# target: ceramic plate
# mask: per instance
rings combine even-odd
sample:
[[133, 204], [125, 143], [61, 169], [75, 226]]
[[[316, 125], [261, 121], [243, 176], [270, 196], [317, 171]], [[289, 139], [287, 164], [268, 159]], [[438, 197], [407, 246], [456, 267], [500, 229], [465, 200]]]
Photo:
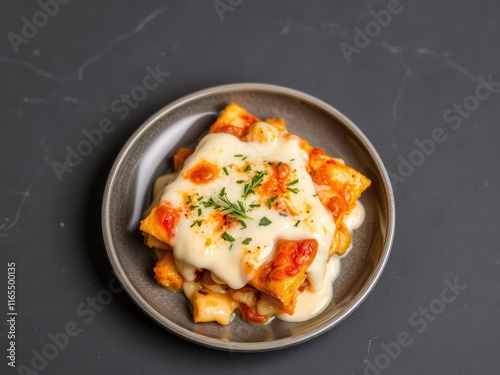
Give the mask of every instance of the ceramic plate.
[[[337, 325], [356, 309], [374, 287], [388, 259], [393, 238], [395, 223], [394, 199], [388, 175], [376, 151], [357, 126], [336, 109], [309, 95], [287, 88], [264, 84], [233, 84], [206, 89], [184, 97], [164, 107], [144, 123], [132, 136], [120, 152], [110, 173], [104, 194], [102, 214], [103, 233], [108, 255], [115, 272], [128, 294], [141, 309], [157, 323], [175, 334], [203, 345], [224, 350], [243, 351], [261, 351], [291, 346], [315, 337]], [[275, 319], [263, 326], [251, 325], [242, 321], [238, 316], [228, 326], [221, 326], [216, 323], [193, 323], [190, 305], [183, 294], [170, 292], [157, 284], [153, 277], [154, 258], [151, 251], [144, 246], [141, 234], [138, 229], [141, 216], [150, 202], [152, 183], [159, 176], [172, 170], [172, 156], [180, 146], [195, 146], [198, 138], [205, 133], [222, 109], [231, 101], [236, 102], [258, 117], [284, 117], [290, 131], [307, 139], [311, 145], [325, 149], [328, 154], [340, 158], [372, 180], [370, 188], [364, 192], [361, 200], [367, 210], [364, 224], [354, 232], [353, 248], [341, 261], [341, 272], [333, 284], [334, 300], [321, 314], [309, 321], [298, 323], [285, 322]]]

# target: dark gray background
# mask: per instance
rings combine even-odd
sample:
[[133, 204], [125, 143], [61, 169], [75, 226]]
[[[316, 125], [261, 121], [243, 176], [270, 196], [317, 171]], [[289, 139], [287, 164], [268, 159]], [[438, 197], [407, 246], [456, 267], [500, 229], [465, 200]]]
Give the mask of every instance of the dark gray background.
[[[82, 330], [41, 372], [49, 374], [169, 373], [268, 374], [359, 374], [383, 352], [381, 344], [393, 341], [405, 330], [413, 341], [382, 372], [386, 374], [498, 374], [500, 364], [499, 158], [499, 94], [484, 99], [456, 131], [442, 118], [448, 109], [474, 93], [479, 75], [500, 80], [499, 62], [500, 6], [497, 1], [401, 1], [403, 10], [348, 63], [339, 46], [341, 42], [353, 43], [356, 27], [364, 28], [373, 17], [369, 11], [386, 9], [389, 1], [243, 1], [219, 17], [211, 1], [70, 1], [16, 53], [7, 37], [8, 32], [20, 34], [23, 16], [31, 19], [40, 8], [36, 2], [8, 0], [0, 4], [0, 125], [0, 269], [2, 312], [6, 314], [7, 261], [17, 262], [17, 363], [31, 367], [32, 349], [40, 351], [49, 341], [47, 334], [62, 331], [66, 323], [74, 320]], [[404, 182], [395, 183], [397, 218], [395, 241], [389, 263], [378, 285], [358, 310], [339, 326], [320, 337], [298, 346], [273, 352], [253, 354], [225, 353], [197, 346], [172, 335], [148, 319], [122, 292], [88, 324], [76, 311], [79, 305], [106, 287], [112, 276], [101, 238], [100, 207], [105, 180], [116, 155], [133, 131], [157, 109], [187, 93], [214, 85], [244, 81], [272, 83], [305, 91], [335, 106], [353, 120], [372, 141], [390, 172], [397, 174], [400, 161], [416, 149], [415, 141], [430, 137], [434, 129], [443, 128], [448, 137]], [[60, 183], [52, 168], [53, 161], [64, 162], [66, 146], [75, 147], [83, 138], [82, 131], [96, 128], [103, 117], [109, 117], [117, 127]], [[156, 67], [171, 74], [122, 120], [110, 108], [112, 102], [141, 83], [147, 66]], [[440, 315], [436, 315], [420, 334], [408, 317], [438, 300], [447, 280], [468, 286]], [[0, 373], [17, 373], [6, 365], [7, 326], [1, 327]]]

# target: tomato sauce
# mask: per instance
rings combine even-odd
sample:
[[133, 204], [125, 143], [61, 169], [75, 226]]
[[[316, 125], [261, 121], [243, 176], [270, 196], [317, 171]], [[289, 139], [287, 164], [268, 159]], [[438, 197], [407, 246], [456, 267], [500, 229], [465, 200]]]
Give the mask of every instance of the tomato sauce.
[[184, 175], [184, 178], [188, 179], [195, 184], [205, 184], [210, 182], [214, 180], [219, 177], [220, 169], [218, 166], [205, 160], [203, 160], [198, 163], [186, 171]]

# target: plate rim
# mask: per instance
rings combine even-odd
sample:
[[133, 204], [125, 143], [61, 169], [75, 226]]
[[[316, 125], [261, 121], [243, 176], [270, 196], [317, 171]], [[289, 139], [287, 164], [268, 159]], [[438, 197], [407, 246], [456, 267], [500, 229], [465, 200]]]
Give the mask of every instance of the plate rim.
[[[183, 96], [162, 107], [141, 124], [128, 139], [116, 157], [108, 175], [104, 190], [101, 211], [102, 232], [107, 254], [116, 276], [131, 299], [142, 311], [154, 321], [165, 329], [189, 341], [209, 347], [228, 351], [243, 352], [256, 352], [286, 348], [312, 339], [331, 329], [340, 323], [355, 311], [368, 296], [377, 284], [388, 261], [391, 251], [394, 239], [396, 214], [394, 194], [388, 173], [382, 161], [375, 148], [361, 130], [345, 115], [336, 108], [316, 97], [298, 90], [283, 86], [264, 83], [233, 83], [208, 87]], [[385, 193], [387, 213], [387, 235], [380, 259], [375, 269], [363, 288], [347, 307], [336, 317], [322, 324], [296, 336], [262, 342], [242, 342], [226, 341], [199, 334], [173, 323], [157, 312], [142, 296], [132, 283], [118, 260], [116, 248], [112, 240], [110, 224], [110, 200], [113, 193], [111, 189], [116, 181], [118, 171], [124, 160], [125, 156], [140, 137], [142, 133], [171, 111], [192, 101], [216, 94], [234, 93], [241, 91], [255, 91], [283, 95], [301, 100], [320, 108], [337, 119], [350, 129], [366, 147], [381, 175], [381, 180]]]

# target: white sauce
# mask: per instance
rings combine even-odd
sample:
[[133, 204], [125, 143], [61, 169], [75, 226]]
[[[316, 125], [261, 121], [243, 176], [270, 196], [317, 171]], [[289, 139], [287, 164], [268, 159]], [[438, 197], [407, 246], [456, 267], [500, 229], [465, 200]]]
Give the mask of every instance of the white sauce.
[[[323, 287], [321, 291], [314, 293], [308, 290], [304, 291], [304, 293], [300, 294], [297, 300], [297, 304], [293, 315], [289, 315], [281, 312], [275, 315], [277, 318], [289, 322], [302, 322], [310, 319], [321, 313], [330, 303], [333, 297], [332, 283], [340, 272], [340, 259], [348, 253], [352, 246], [340, 257], [336, 254], [330, 258], [327, 265], [328, 272], [324, 280]], [[343, 221], [351, 233], [355, 230], [359, 228], [365, 219], [365, 209], [363, 205], [360, 201], [356, 201], [351, 211], [345, 217]]]
[[321, 313], [330, 303], [333, 297], [333, 291], [332, 284], [334, 280], [340, 272], [340, 257], [333, 255], [327, 263], [327, 274], [323, 281], [323, 286], [321, 290], [317, 292], [313, 292], [306, 290], [298, 296], [294, 314], [290, 315], [282, 312], [277, 313], [276, 316], [280, 320], [292, 322], [300, 322], [308, 320]]
[[365, 218], [365, 209], [361, 202], [360, 203], [358, 199], [354, 205], [354, 206], [349, 214], [345, 216], [343, 222], [347, 227], [352, 234], [352, 231], [360, 227], [363, 222]]
[[[275, 315], [278, 319], [291, 322], [300, 322], [308, 320], [321, 313], [330, 303], [333, 297], [332, 283], [340, 272], [340, 256], [334, 255], [329, 260], [327, 266], [328, 271], [324, 280], [323, 289], [315, 293], [308, 290], [299, 295], [294, 314], [290, 315], [281, 312]], [[360, 227], [365, 218], [365, 209], [361, 202], [358, 200], [349, 214], [344, 218], [344, 222], [350, 232]], [[352, 247], [352, 244], [342, 256], [345, 256]]]
[[[306, 273], [311, 287], [298, 296], [295, 312], [292, 316], [282, 312], [276, 313], [276, 317], [284, 321], [297, 322], [308, 320], [322, 312], [329, 304], [333, 298], [332, 284], [340, 271], [340, 258], [336, 255], [327, 260], [335, 229], [335, 225], [330, 214], [317, 197], [315, 186], [306, 170], [308, 156], [301, 147], [299, 137], [281, 138], [275, 129], [264, 123], [258, 123], [259, 129], [264, 130], [265, 140], [244, 142], [231, 135], [223, 133], [209, 134], [202, 139], [195, 152], [186, 161], [183, 169], [172, 183], [165, 187], [161, 200], [170, 202], [174, 207], [185, 207], [187, 194], [193, 198], [193, 205], [197, 206], [188, 217], [182, 216], [177, 224], [172, 241], [176, 263], [185, 280], [183, 289], [189, 299], [201, 286], [194, 282], [196, 269], [206, 269], [212, 271], [212, 278], [219, 284], [225, 283], [234, 289], [239, 289], [249, 282], [260, 265], [273, 259], [276, 241], [281, 238], [296, 240], [315, 238], [319, 245], [316, 257]], [[298, 188], [297, 194], [291, 194], [291, 204], [298, 214], [293, 216], [283, 216], [277, 211], [268, 207], [257, 195], [250, 195], [245, 201], [242, 197], [243, 184], [237, 184], [238, 180], [249, 181], [259, 171], [270, 168], [267, 162], [280, 162], [289, 164], [293, 170], [291, 180], [300, 180], [293, 188]], [[213, 207], [206, 208], [197, 199], [202, 196], [204, 202], [211, 196], [216, 202], [223, 186], [230, 202], [243, 201], [247, 207], [254, 202], [262, 204], [247, 212], [254, 220], [244, 219], [247, 228], [237, 225], [226, 231], [235, 241], [229, 242], [224, 239], [214, 220], [210, 216], [214, 211]], [[184, 172], [202, 160], [218, 165], [221, 169], [218, 179], [198, 186], [182, 176]], [[351, 232], [361, 225], [365, 217], [365, 209], [359, 200], [343, 221]], [[272, 222], [269, 226], [258, 225], [264, 216]], [[243, 172], [244, 167], [249, 162], [252, 171]], [[247, 237], [252, 239], [248, 245], [242, 244]], [[250, 269], [245, 267], [246, 261], [252, 265]], [[192, 225], [197, 220], [201, 221], [200, 225]], [[245, 155], [245, 160], [234, 155]], [[228, 176], [221, 170], [226, 167]], [[201, 215], [197, 214], [201, 207]]]
[[[232, 289], [239, 289], [249, 282], [260, 265], [273, 259], [275, 243], [280, 238], [295, 240], [315, 238], [319, 245], [316, 257], [306, 273], [313, 290], [319, 291], [323, 288], [329, 251], [335, 229], [335, 225], [330, 214], [317, 197], [312, 180], [306, 169], [308, 162], [308, 155], [300, 146], [300, 138], [267, 137], [267, 142], [244, 142], [231, 135], [223, 133], [208, 134], [202, 139], [195, 152], [186, 160], [183, 171], [187, 170], [202, 160], [227, 168], [228, 176], [221, 170], [218, 178], [206, 184], [198, 185], [183, 177], [182, 171], [171, 184], [166, 186], [161, 200], [170, 202], [174, 207], [184, 207], [187, 193], [192, 197], [194, 205], [198, 206], [188, 218], [182, 216], [177, 224], [171, 244], [174, 249], [174, 254], [179, 270], [186, 281], [193, 281], [195, 277], [195, 270], [202, 268], [210, 270], [218, 280], [225, 281]], [[215, 211], [212, 207], [206, 208], [194, 198], [201, 196], [205, 202], [210, 196], [216, 200], [223, 186], [231, 203], [242, 200], [243, 184], [237, 184], [238, 180], [249, 181], [258, 171], [271, 168], [267, 162], [280, 162], [289, 164], [292, 168], [291, 180], [300, 180], [293, 187], [298, 189], [297, 194], [290, 194], [292, 207], [299, 213], [296, 215], [282, 216], [274, 209], [269, 209], [266, 203], [267, 197], [261, 199], [255, 195], [250, 195], [244, 202], [248, 206], [253, 203], [261, 203], [260, 207], [256, 207], [248, 214], [254, 220], [244, 219], [247, 228], [237, 225], [226, 232], [235, 240], [231, 243], [224, 239], [215, 222], [209, 215]], [[272, 223], [267, 226], [259, 225], [262, 217], [268, 218]], [[244, 166], [251, 163], [251, 171], [243, 172]], [[260, 127], [267, 127], [271, 134], [273, 128], [261, 122]], [[248, 246], [241, 243], [248, 238], [252, 239]], [[234, 155], [243, 155], [247, 157], [244, 161]], [[244, 267], [247, 261], [253, 266], [249, 269]], [[197, 220], [201, 220], [201, 226], [192, 224]], [[197, 216], [198, 207], [202, 209], [201, 215]]]

